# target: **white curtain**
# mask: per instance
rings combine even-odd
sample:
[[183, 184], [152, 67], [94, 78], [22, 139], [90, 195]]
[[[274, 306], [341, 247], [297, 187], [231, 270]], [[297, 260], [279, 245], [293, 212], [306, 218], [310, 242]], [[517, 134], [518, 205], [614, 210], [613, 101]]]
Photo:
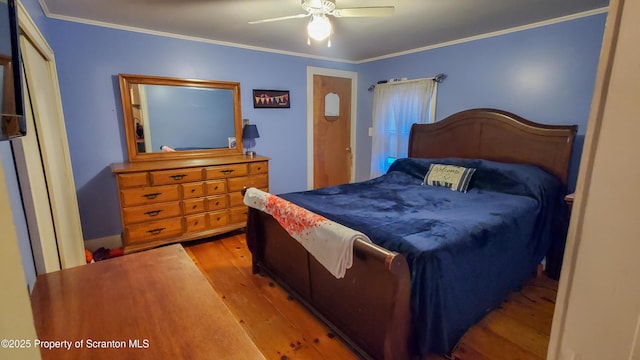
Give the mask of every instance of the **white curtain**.
[[412, 123], [426, 123], [434, 121], [435, 109], [435, 100], [437, 88], [437, 82], [430, 78], [376, 85], [374, 92], [373, 115], [373, 130], [371, 168], [371, 178], [377, 177], [385, 173], [395, 159], [407, 156], [408, 140], [410, 130]]

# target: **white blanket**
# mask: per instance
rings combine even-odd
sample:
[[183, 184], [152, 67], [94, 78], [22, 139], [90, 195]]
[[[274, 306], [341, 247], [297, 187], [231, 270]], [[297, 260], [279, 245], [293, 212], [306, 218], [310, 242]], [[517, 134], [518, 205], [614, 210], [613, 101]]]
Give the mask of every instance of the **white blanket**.
[[264, 192], [255, 188], [248, 188], [244, 197], [244, 204], [267, 213], [274, 217], [286, 231], [304, 247], [321, 264], [336, 278], [343, 278], [347, 269], [352, 266], [353, 258], [353, 243], [358, 238], [371, 243], [369, 238], [364, 234], [332, 221], [272, 194]]

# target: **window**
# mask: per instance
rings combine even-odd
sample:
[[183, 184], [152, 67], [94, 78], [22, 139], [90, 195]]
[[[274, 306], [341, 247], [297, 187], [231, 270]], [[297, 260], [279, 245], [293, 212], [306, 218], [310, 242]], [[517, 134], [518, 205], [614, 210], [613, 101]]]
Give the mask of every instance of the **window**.
[[371, 167], [371, 178], [384, 174], [395, 160], [407, 156], [408, 141], [411, 125], [415, 123], [425, 123], [432, 122], [435, 112], [435, 99], [437, 83], [432, 79], [421, 79], [394, 83], [380, 84], [376, 86], [374, 94], [372, 154]]

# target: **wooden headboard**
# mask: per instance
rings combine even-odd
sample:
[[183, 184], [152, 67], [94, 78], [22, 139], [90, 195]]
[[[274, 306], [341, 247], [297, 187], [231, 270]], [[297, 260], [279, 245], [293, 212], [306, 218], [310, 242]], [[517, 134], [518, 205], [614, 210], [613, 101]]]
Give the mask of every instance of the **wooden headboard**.
[[555, 175], [566, 185], [569, 165], [577, 125], [548, 125], [536, 123], [505, 111], [493, 109], [471, 109], [454, 114], [440, 121], [430, 124], [414, 124], [411, 129], [408, 148], [408, 156], [418, 158], [441, 158], [452, 157], [489, 160], [510, 163], [523, 163], [536, 165]]

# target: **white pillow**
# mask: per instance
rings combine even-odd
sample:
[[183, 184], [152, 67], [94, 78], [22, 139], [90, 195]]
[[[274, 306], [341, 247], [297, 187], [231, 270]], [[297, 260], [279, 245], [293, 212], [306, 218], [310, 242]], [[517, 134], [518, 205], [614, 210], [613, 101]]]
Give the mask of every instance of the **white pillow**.
[[451, 165], [437, 164], [431, 164], [429, 169], [425, 176], [423, 183], [425, 185], [446, 187], [452, 189], [450, 190], [466, 193], [472, 176], [476, 169]]

